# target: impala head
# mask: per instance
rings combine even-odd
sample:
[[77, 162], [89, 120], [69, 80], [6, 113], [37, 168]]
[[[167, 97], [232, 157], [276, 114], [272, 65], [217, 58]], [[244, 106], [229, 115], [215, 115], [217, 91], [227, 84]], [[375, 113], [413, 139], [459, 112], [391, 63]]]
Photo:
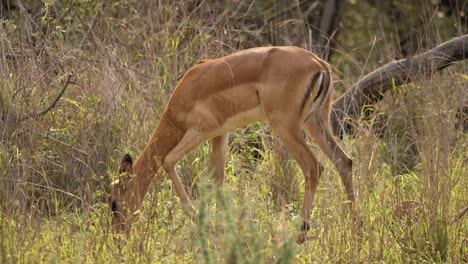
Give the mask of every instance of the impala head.
[[126, 154], [122, 160], [119, 170], [119, 178], [111, 183], [110, 188], [110, 208], [112, 212], [112, 224], [116, 231], [121, 232], [126, 230], [130, 220], [130, 214], [128, 209], [129, 197], [129, 182], [131, 178], [133, 173], [132, 162], [130, 155]]

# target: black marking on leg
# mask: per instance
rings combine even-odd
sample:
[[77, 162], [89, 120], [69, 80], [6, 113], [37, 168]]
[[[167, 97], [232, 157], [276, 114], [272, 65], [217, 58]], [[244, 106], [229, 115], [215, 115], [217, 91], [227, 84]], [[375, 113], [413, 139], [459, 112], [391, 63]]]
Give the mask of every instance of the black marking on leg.
[[326, 79], [326, 84], [324, 84], [324, 87], [326, 87], [326, 89], [323, 93], [322, 97], [320, 99], [320, 104], [322, 104], [322, 103], [327, 96], [327, 95], [332, 87], [332, 81], [333, 81], [331, 76], [332, 76], [330, 72], [328, 76]]
[[[319, 86], [319, 90], [317, 94], [313, 100], [314, 103], [320, 96], [322, 92], [325, 85], [324, 86], [325, 72], [321, 72], [322, 76], [321, 81]], [[328, 87], [328, 82], [327, 85]]]
[[305, 94], [304, 95], [301, 105], [300, 112], [302, 112], [308, 99], [317, 80], [321, 74], [324, 74], [321, 72], [317, 72], [311, 79], [310, 83], [307, 89]]
[[310, 225], [307, 223], [309, 222], [303, 221], [303, 224], [301, 226], [301, 231], [309, 231], [310, 229]]
[[112, 212], [116, 212], [117, 210], [117, 205], [116, 201], [112, 201], [111, 206], [111, 210]]
[[347, 163], [347, 167], [348, 165], [351, 169], [353, 166], [353, 160], [352, 159], [348, 159]]

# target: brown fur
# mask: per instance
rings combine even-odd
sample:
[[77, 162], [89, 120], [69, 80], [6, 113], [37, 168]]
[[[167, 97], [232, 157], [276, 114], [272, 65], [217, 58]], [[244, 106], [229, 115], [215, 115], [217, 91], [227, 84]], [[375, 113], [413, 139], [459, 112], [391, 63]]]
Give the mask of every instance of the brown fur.
[[[227, 143], [227, 132], [256, 121], [268, 120], [284, 143], [291, 156], [299, 163], [305, 178], [305, 197], [301, 216], [305, 222], [310, 218], [313, 197], [321, 174], [321, 167], [302, 137], [302, 129], [315, 140], [319, 146], [334, 163], [342, 178], [349, 199], [354, 201], [354, 193], [352, 185], [352, 167], [350, 158], [345, 154], [335, 141], [330, 131], [329, 118], [333, 91], [331, 70], [328, 64], [307, 50], [295, 47], [264, 47], [245, 50], [220, 58], [201, 62], [190, 69], [181, 80], [174, 91], [153, 135], [134, 165], [123, 162], [122, 171], [133, 175], [132, 179], [113, 182], [111, 186], [111, 201], [118, 212], [114, 212], [114, 225], [120, 230], [129, 228], [135, 211], [139, 210], [153, 178], [159, 168], [163, 168], [170, 178], [187, 214], [193, 219], [194, 213], [190, 201], [174, 168], [176, 162], [198, 145], [212, 138], [212, 157], [213, 175], [217, 184], [221, 185], [224, 180], [224, 168]], [[324, 72], [321, 88], [317, 85], [308, 92], [311, 78], [320, 71]], [[305, 93], [311, 98], [320, 98], [320, 100], [305, 100], [309, 102], [301, 107]], [[298, 241], [303, 242], [306, 230], [298, 235]], [[319, 88], [324, 90], [318, 95]]]

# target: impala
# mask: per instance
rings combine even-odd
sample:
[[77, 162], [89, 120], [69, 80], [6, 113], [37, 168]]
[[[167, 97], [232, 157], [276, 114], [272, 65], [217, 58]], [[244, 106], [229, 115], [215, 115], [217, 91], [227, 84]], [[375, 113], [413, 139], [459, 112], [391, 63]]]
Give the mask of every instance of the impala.
[[119, 171], [121, 177], [110, 184], [110, 206], [113, 213], [113, 227], [119, 231], [126, 231], [141, 208], [145, 196], [158, 169], [162, 167], [170, 178], [176, 193], [180, 199], [186, 214], [193, 220], [195, 215], [191, 202], [175, 169], [175, 164], [198, 145], [210, 139], [212, 143], [211, 166], [215, 183], [220, 186], [224, 183], [224, 171], [229, 131], [258, 121], [267, 120], [280, 138], [291, 156], [299, 165], [305, 179], [305, 195], [301, 211], [302, 223], [297, 239], [299, 243], [303, 242], [308, 231], [313, 199], [323, 168], [316, 159], [306, 143], [302, 131], [311, 137], [333, 163], [339, 173], [349, 200], [354, 202], [354, 194], [352, 180], [352, 161], [336, 142], [331, 132], [329, 121], [333, 92], [332, 71], [329, 65], [307, 50], [295, 47], [261, 47], [249, 49], [216, 59], [203, 61], [191, 68], [178, 84], [151, 138], [134, 164], [128, 154], [124, 156]]

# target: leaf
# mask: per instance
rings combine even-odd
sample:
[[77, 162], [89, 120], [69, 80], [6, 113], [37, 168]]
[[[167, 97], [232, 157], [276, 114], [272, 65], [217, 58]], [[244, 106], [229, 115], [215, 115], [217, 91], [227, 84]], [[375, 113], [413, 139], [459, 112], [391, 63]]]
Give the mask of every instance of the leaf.
[[75, 106], [81, 108], [80, 104], [78, 104], [80, 103], [72, 99], [68, 98], [64, 98], [64, 99], [66, 102]]
[[466, 75], [461, 73], [459, 74], [463, 79], [468, 80], [468, 75]]

